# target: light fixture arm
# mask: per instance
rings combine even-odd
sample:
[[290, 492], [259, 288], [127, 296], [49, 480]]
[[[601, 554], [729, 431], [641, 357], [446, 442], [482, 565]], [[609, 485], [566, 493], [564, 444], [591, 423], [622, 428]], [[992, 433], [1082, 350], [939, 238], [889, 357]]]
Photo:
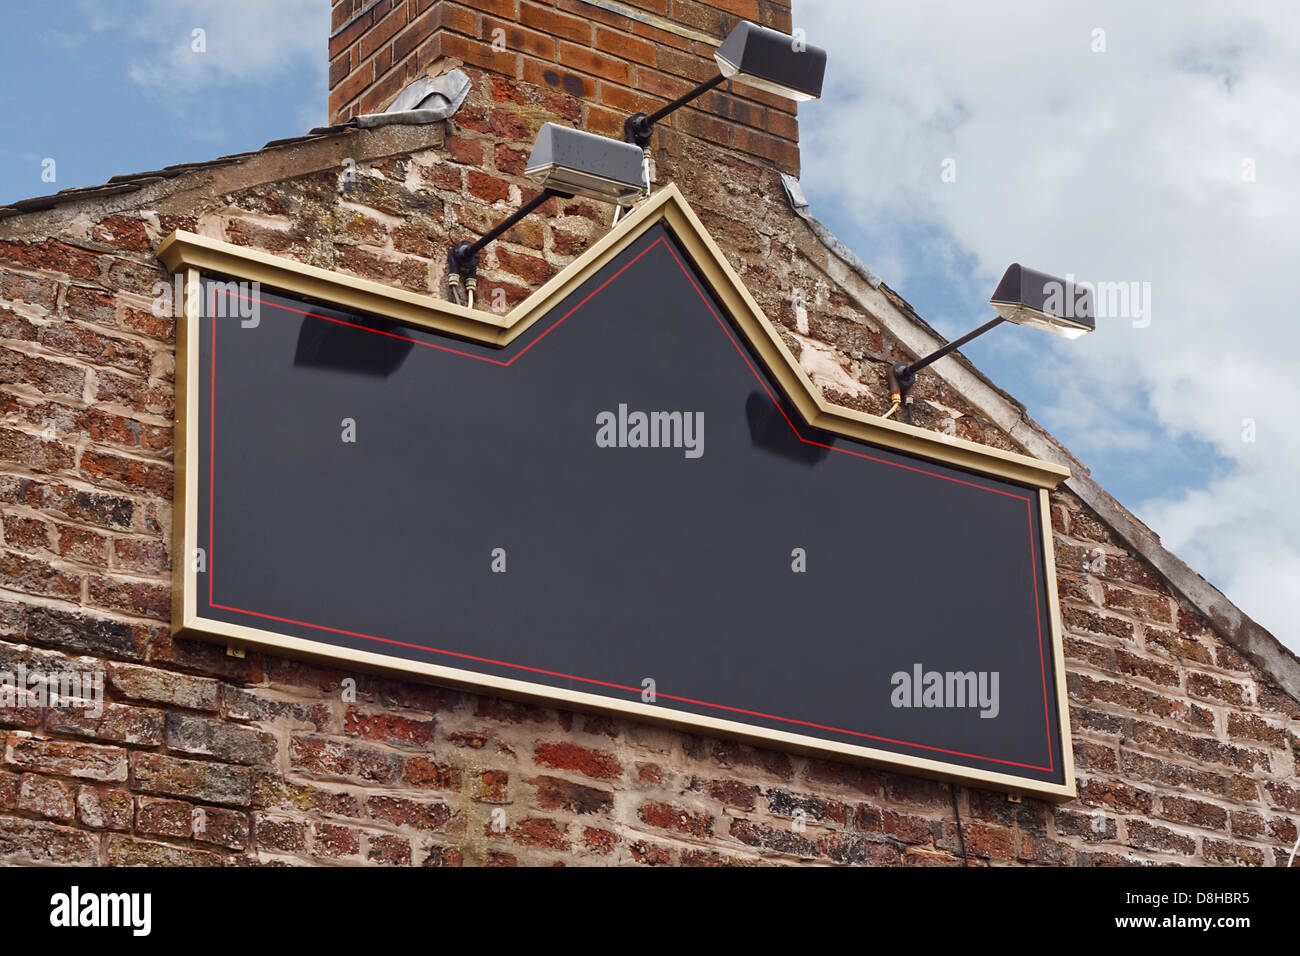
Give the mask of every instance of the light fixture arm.
[[726, 78], [720, 73], [711, 79], [700, 84], [690, 91], [651, 114], [641, 113], [634, 114], [625, 120], [625, 142], [632, 143], [643, 149], [650, 146], [654, 128], [657, 123], [678, 109], [725, 82]]
[[456, 244], [448, 251], [448, 274], [469, 279], [476, 278], [481, 253], [484, 248], [542, 205], [552, 197], [572, 198], [572, 195], [551, 189], [544, 189], [541, 193], [522, 206], [483, 236], [474, 242], [463, 241]]
[[910, 389], [915, 382], [916, 373], [955, 350], [1006, 321], [1003, 317], [998, 316], [975, 330], [951, 342], [929, 355], [911, 364], [900, 362], [892, 366], [891, 373], [903, 391]]

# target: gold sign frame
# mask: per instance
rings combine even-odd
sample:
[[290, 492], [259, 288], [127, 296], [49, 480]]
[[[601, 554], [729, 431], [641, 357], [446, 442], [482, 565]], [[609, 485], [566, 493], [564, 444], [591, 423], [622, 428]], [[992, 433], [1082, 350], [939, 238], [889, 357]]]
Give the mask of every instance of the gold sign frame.
[[[1056, 464], [831, 404], [823, 398], [677, 188], [672, 183], [643, 202], [569, 266], [508, 313], [497, 315], [183, 231], [171, 233], [156, 252], [171, 273], [184, 275], [184, 292], [177, 322], [175, 423], [176, 435], [172, 630], [175, 635], [219, 641], [236, 648], [250, 647], [285, 656], [320, 658], [378, 671], [397, 671], [464, 688], [615, 713], [623, 716], [810, 754], [849, 757], [919, 775], [951, 779], [1059, 800], [1074, 798], [1076, 790], [1048, 494], [1070, 473]], [[200, 276], [206, 274], [246, 281], [404, 323], [497, 346], [507, 346], [646, 231], [662, 221], [671, 230], [768, 370], [809, 427], [1037, 489], [1045, 566], [1064, 784], [1058, 784], [765, 728], [638, 703], [339, 646], [202, 617], [197, 611], [198, 575], [194, 560], [198, 522], [198, 411]]]

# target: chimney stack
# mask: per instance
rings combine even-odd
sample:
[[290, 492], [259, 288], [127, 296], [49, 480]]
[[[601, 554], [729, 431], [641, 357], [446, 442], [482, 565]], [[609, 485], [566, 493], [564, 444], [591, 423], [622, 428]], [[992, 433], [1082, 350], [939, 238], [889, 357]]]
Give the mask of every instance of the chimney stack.
[[[792, 31], [790, 0], [365, 0], [334, 0], [329, 48], [330, 122], [343, 122], [359, 114], [381, 112], [409, 84], [441, 58], [458, 61], [491, 76], [496, 98], [537, 104], [552, 120], [621, 139], [625, 117], [638, 111], [651, 112], [717, 73], [712, 55], [727, 33], [742, 19], [788, 33]], [[784, 172], [798, 173], [796, 104], [761, 91], [723, 85], [661, 123], [656, 145], [675, 153], [671, 139], [677, 135], [697, 138], [763, 160]]]

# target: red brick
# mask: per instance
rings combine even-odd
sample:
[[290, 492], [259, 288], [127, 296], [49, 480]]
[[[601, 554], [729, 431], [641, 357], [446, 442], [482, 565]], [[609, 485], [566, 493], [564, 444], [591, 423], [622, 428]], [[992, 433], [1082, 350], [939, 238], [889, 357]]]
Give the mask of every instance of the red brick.
[[91, 230], [91, 235], [97, 240], [127, 251], [142, 252], [150, 252], [151, 244], [142, 221], [128, 216], [109, 216], [95, 224]]
[[422, 746], [428, 743], [432, 737], [434, 725], [432, 719], [415, 719], [385, 712], [364, 712], [350, 706], [344, 716], [344, 732], [351, 736], [397, 745]]
[[409, 841], [403, 837], [387, 834], [377, 834], [369, 837], [368, 841], [367, 858], [373, 862], [389, 866], [410, 866], [412, 861], [412, 849]]
[[81, 597], [82, 576], [71, 569], [66, 570], [41, 560], [13, 552], [0, 551], [0, 587], [35, 595], [76, 601]]
[[528, 818], [510, 827], [508, 833], [511, 839], [518, 845], [561, 850], [569, 848], [565, 826], [553, 820], [542, 818]]
[[450, 829], [454, 821], [459, 821], [463, 826], [463, 820], [445, 803], [428, 803], [395, 796], [377, 795], [367, 799], [366, 807], [372, 819], [381, 820], [400, 826], [408, 826], [423, 830], [444, 832]]
[[407, 24], [407, 11], [406, 4], [402, 3], [374, 23], [360, 39], [359, 48], [359, 56], [361, 60], [367, 59], [399, 30]]
[[597, 26], [595, 30], [595, 49], [620, 59], [653, 66], [656, 64], [656, 44], [604, 26]]
[[446, 140], [446, 148], [450, 156], [454, 161], [463, 165], [476, 166], [481, 165], [484, 160], [484, 144], [482, 140], [472, 139], [462, 135], [453, 135]]
[[51, 240], [30, 244], [0, 242], [0, 258], [31, 269], [60, 273], [79, 279], [96, 279], [99, 275], [100, 254], [77, 248], [68, 244]]
[[519, 53], [510, 50], [502, 51], [494, 50], [490, 42], [467, 38], [456, 34], [444, 33], [439, 37], [442, 50], [445, 55], [456, 57], [472, 65], [487, 69], [510, 76], [517, 76], [519, 71]]
[[51, 545], [54, 539], [54, 527], [43, 520], [14, 514], [3, 515], [4, 543], [14, 549], [28, 552], [51, 551]]
[[481, 38], [487, 43], [501, 45], [498, 41], [498, 37], [504, 37], [504, 45], [507, 50], [523, 53], [546, 60], [554, 60], [556, 53], [556, 41], [553, 37], [491, 17], [482, 18]]
[[147, 797], [139, 797], [137, 803], [135, 822], [136, 833], [166, 837], [189, 838], [192, 832], [192, 816], [193, 806], [187, 802]]
[[567, 41], [560, 41], [558, 58], [560, 65], [627, 86], [631, 78], [631, 67], [626, 61]]
[[77, 366], [30, 355], [7, 348], [0, 348], [0, 381], [11, 382], [21, 382], [46, 394], [62, 395], [81, 400], [85, 385], [85, 372]]
[[589, 749], [572, 743], [562, 742], [540, 743], [535, 750], [535, 759], [539, 765], [558, 769], [574, 771], [595, 779], [615, 779], [622, 776], [622, 766], [616, 755], [608, 752]]
[[533, 29], [581, 44], [589, 44], [591, 39], [592, 25], [586, 18], [570, 15], [528, 0], [521, 0], [519, 8], [519, 18], [521, 23]]
[[105, 452], [86, 451], [81, 457], [80, 473], [89, 480], [108, 482], [129, 491], [171, 499], [173, 475], [171, 467], [166, 464], [146, 461]]
[[255, 838], [259, 848], [271, 851], [291, 852], [300, 852], [305, 850], [307, 841], [307, 824], [301, 822], [276, 819], [257, 819], [255, 825]]
[[707, 813], [695, 813], [661, 802], [653, 801], [641, 805], [638, 810], [638, 818], [648, 825], [656, 828], [672, 830], [701, 838], [713, 837], [713, 819]]
[[12, 810], [16, 807], [21, 775], [0, 770], [0, 809]]

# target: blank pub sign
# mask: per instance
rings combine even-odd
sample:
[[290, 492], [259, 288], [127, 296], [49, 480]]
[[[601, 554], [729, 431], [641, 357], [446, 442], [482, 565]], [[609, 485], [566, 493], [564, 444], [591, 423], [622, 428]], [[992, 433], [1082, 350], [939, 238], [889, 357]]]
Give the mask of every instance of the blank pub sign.
[[666, 204], [663, 216], [622, 227], [549, 288], [546, 304], [505, 347], [243, 281], [233, 264], [226, 275], [192, 269], [203, 307], [187, 311], [183, 333], [183, 552], [203, 559], [179, 562], [179, 631], [252, 646], [404, 671], [492, 693], [538, 697], [807, 752], [822, 752], [1055, 797], [1073, 793], [1046, 491], [1060, 478], [1033, 460], [950, 440], [848, 411], [809, 414], [809, 386], [789, 350], [695, 223]]

